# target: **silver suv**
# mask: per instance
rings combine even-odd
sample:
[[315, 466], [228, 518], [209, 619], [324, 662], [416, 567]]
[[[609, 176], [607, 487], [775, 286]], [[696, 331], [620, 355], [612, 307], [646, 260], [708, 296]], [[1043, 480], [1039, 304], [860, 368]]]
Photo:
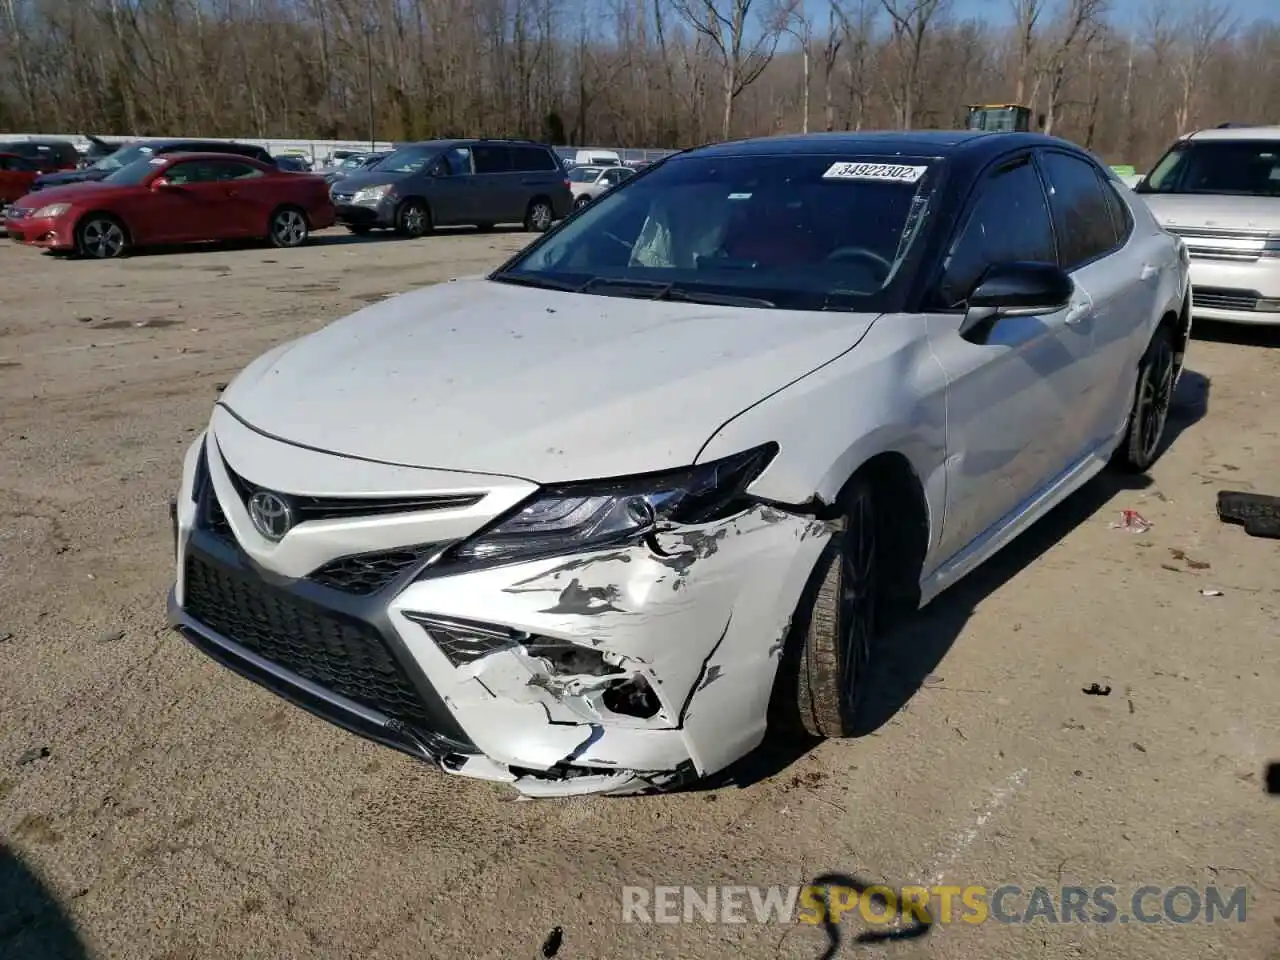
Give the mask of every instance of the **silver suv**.
[[1239, 323], [1280, 324], [1280, 126], [1255, 127], [1227, 126], [1192, 133], [1178, 140], [1136, 187], [1162, 226], [1185, 240], [1190, 255], [1194, 313], [1198, 317]]

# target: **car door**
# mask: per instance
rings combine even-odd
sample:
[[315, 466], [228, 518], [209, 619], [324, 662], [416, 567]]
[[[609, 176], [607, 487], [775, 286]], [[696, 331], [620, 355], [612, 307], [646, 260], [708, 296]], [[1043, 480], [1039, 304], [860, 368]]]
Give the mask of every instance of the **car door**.
[[519, 222], [523, 220], [525, 211], [520, 201], [519, 175], [512, 172], [510, 153], [505, 145], [490, 143], [475, 143], [471, 148], [476, 180], [479, 186], [476, 215], [469, 222], [504, 223]]
[[482, 207], [482, 191], [478, 180], [473, 171], [471, 150], [464, 146], [448, 148], [436, 160], [414, 176], [415, 184], [429, 204], [436, 225], [485, 222], [483, 214], [475, 213]]
[[978, 182], [948, 248], [932, 298], [938, 310], [930, 316], [930, 343], [947, 376], [947, 495], [938, 555], [949, 558], [1022, 509], [1068, 466], [1080, 446], [1080, 431], [1072, 418], [1081, 388], [1079, 360], [1088, 353], [1088, 336], [1075, 321], [1088, 306], [1080, 300], [1058, 313], [1028, 317], [1003, 317], [973, 333], [960, 335], [966, 299], [991, 265], [1014, 261], [1056, 262], [1056, 250], [1047, 196], [1030, 152], [1001, 161]]
[[227, 237], [258, 237], [267, 235], [271, 216], [282, 197], [276, 183], [257, 164], [229, 157], [224, 161], [215, 163], [215, 182], [225, 187], [225, 198], [214, 197], [214, 212], [222, 223]]
[[1077, 414], [1084, 432], [1082, 442], [1086, 449], [1100, 445], [1116, 436], [1128, 414], [1130, 394], [1136, 381], [1136, 363], [1146, 345], [1141, 340], [1155, 309], [1162, 258], [1167, 258], [1157, 237], [1134, 237], [1132, 215], [1096, 165], [1081, 157], [1062, 151], [1044, 150], [1039, 158], [1047, 187], [1058, 240], [1059, 262], [1091, 299], [1093, 311], [1088, 319], [1090, 351], [1083, 368], [1086, 374]]
[[163, 175], [168, 187], [150, 190], [145, 212], [155, 242], [191, 242], [227, 239], [244, 236], [243, 221], [229, 210], [229, 204], [236, 199], [228, 195], [236, 189], [228, 185], [226, 165], [229, 161], [199, 159], [178, 161], [169, 165]]

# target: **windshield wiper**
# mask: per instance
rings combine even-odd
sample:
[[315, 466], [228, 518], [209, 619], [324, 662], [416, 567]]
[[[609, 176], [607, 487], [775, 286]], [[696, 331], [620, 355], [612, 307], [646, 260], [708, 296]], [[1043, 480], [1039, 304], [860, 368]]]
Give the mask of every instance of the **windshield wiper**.
[[579, 292], [582, 288], [582, 284], [569, 282], [546, 276], [508, 273], [493, 274], [490, 278], [493, 281], [534, 288], [549, 289], [571, 292]]
[[772, 308], [776, 306], [773, 302], [762, 298], [733, 294], [688, 289], [673, 282], [596, 277], [582, 285], [579, 292], [587, 292], [592, 289], [605, 288], [609, 295], [714, 305]]

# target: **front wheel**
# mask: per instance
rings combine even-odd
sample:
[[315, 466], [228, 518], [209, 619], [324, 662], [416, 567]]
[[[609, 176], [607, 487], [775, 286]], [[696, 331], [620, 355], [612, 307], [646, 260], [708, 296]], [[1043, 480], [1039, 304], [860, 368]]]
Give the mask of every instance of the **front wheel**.
[[304, 244], [309, 237], [309, 227], [304, 214], [295, 208], [283, 208], [273, 213], [269, 226], [269, 239], [273, 247], [282, 248], [295, 248]]
[[1157, 331], [1139, 365], [1133, 405], [1124, 437], [1113, 459], [1115, 465], [1129, 472], [1144, 472], [1152, 466], [1159, 455], [1176, 382], [1177, 365], [1172, 337], [1168, 329], [1163, 327]]
[[527, 231], [542, 233], [549, 230], [554, 220], [554, 212], [549, 201], [542, 199], [534, 199], [530, 204], [525, 217], [524, 226]]
[[77, 253], [81, 256], [96, 259], [107, 259], [120, 257], [126, 252], [128, 245], [127, 235], [122, 224], [116, 218], [105, 215], [91, 215], [82, 222], [77, 229], [76, 236]]
[[588, 196], [580, 196], [574, 200], [574, 209], [579, 210], [585, 207], [592, 201]]
[[867, 690], [879, 610], [881, 548], [878, 543], [876, 509], [870, 482], [864, 477], [854, 477], [842, 496], [843, 529], [834, 535], [819, 558], [795, 616], [775, 695], [787, 723], [813, 737], [834, 738], [851, 736]]
[[432, 231], [432, 223], [430, 213], [425, 204], [417, 200], [410, 200], [403, 203], [397, 212], [395, 230], [402, 236], [413, 239], [419, 238]]

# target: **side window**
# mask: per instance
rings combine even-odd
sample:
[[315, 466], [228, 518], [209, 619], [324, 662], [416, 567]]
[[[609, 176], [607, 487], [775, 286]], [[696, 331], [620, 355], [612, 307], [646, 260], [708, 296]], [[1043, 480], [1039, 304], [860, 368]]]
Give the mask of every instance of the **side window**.
[[503, 146], [483, 145], [472, 146], [471, 150], [477, 174], [501, 173], [510, 171], [510, 162], [507, 148]]
[[545, 148], [530, 146], [517, 146], [510, 149], [513, 167], [516, 171], [539, 172], [551, 172], [557, 170], [557, 165], [553, 156]]
[[173, 164], [165, 171], [164, 175], [171, 183], [183, 185], [213, 182], [220, 179], [222, 164], [206, 161], [188, 161]]
[[601, 182], [608, 186], [614, 186], [621, 181], [621, 176], [617, 170], [607, 170], [601, 177]]
[[233, 161], [214, 164], [218, 180], [242, 180], [255, 178], [263, 175], [262, 171], [256, 167], [246, 163], [240, 163]]
[[1111, 182], [1103, 177], [1103, 194], [1112, 215], [1112, 220], [1115, 230], [1117, 245], [1122, 246], [1127, 242], [1134, 228], [1134, 222], [1131, 211]]
[[1099, 176], [1092, 163], [1065, 154], [1050, 152], [1041, 156], [1049, 189], [1051, 210], [1059, 242], [1059, 265], [1069, 271], [1116, 248], [1118, 244], [1110, 208]]
[[1022, 260], [1054, 263], [1056, 259], [1052, 225], [1041, 182], [1029, 158], [1024, 157], [998, 170], [980, 185], [977, 198], [947, 254], [939, 287], [941, 306], [949, 308], [962, 305], [989, 267], [999, 263]]

